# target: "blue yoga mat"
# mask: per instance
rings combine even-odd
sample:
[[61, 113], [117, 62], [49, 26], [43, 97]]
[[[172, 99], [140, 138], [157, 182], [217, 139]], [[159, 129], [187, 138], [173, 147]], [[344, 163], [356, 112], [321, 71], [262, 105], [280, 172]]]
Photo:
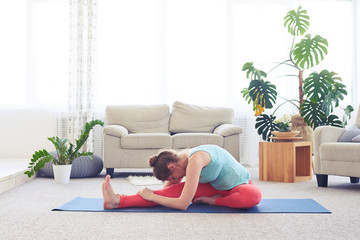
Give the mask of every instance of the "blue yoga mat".
[[135, 207], [118, 209], [104, 210], [103, 207], [103, 198], [82, 198], [78, 197], [64, 204], [57, 208], [52, 209], [52, 211], [69, 211], [92, 212], [165, 212], [169, 212], [176, 213], [174, 212], [185, 213], [332, 213], [312, 199], [264, 199], [255, 207], [248, 209], [235, 209], [227, 207], [195, 204], [191, 204], [186, 211], [183, 211], [162, 206], [146, 207]]

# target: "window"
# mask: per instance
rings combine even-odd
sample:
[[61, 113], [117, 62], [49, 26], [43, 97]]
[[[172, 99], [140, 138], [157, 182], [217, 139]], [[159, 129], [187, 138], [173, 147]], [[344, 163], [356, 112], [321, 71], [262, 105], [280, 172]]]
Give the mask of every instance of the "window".
[[95, 89], [96, 93], [96, 99], [95, 104], [102, 109], [104, 105], [119, 104], [133, 104], [156, 103], [161, 92], [159, 90], [160, 72], [159, 68], [161, 59], [159, 53], [160, 43], [159, 34], [158, 1], [152, 0], [104, 0], [99, 1], [98, 12], [98, 42], [97, 75], [98, 83]]
[[2, 3], [3, 7], [0, 8], [0, 27], [4, 33], [0, 39], [0, 58], [1, 70], [0, 107], [37, 106], [52, 106], [67, 103], [67, 84], [68, 74], [69, 50], [68, 46], [69, 40], [69, 5], [67, 0], [14, 0]]
[[0, 93], [0, 106], [2, 107], [6, 106], [9, 107], [21, 104], [25, 104], [27, 99], [27, 83], [26, 79], [27, 75], [27, 23], [27, 11], [26, 0], [15, 0], [6, 2], [6, 7], [0, 7], [0, 28], [2, 32], [0, 40], [0, 64], [1, 68], [0, 75], [1, 82]]

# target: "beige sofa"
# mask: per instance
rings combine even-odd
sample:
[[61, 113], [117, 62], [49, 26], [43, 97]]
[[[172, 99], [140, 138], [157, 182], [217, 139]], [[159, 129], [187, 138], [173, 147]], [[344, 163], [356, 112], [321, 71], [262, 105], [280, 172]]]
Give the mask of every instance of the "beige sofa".
[[109, 174], [112, 176], [114, 172], [114, 168], [145, 168], [149, 167], [148, 162], [149, 157], [156, 154], [163, 149], [183, 149], [205, 144], [212, 144], [220, 146], [224, 148], [228, 151], [240, 162], [239, 149], [239, 134], [243, 131], [240, 127], [233, 124], [234, 112], [232, 108], [199, 106], [187, 104], [180, 102], [175, 102], [172, 107], [172, 112], [168, 105], [147, 105], [107, 106], [105, 112], [104, 143], [104, 166]]
[[328, 175], [334, 175], [350, 177], [350, 183], [358, 183], [360, 175], [360, 106], [355, 124], [347, 128], [347, 129], [329, 126], [322, 126], [315, 129], [314, 134], [314, 148], [315, 170], [317, 181], [319, 187], [327, 187], [328, 181]]

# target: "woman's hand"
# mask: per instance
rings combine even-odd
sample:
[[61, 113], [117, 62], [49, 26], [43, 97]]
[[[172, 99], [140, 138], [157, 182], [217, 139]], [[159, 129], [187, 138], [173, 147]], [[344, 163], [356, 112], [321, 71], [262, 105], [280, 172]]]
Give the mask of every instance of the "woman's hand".
[[154, 194], [153, 190], [152, 190], [148, 188], [144, 188], [144, 189], [139, 191], [137, 194], [141, 196], [142, 198], [146, 200], [151, 201], [152, 197]]

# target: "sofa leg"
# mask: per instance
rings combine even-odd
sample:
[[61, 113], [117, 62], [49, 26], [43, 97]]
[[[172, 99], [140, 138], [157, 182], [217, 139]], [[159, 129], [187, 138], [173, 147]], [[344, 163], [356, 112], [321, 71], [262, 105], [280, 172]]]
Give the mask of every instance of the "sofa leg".
[[106, 173], [108, 176], [109, 174], [112, 179], [114, 172], [114, 168], [106, 168]]
[[318, 187], [327, 187], [328, 183], [328, 175], [318, 174], [316, 174], [317, 179]]
[[350, 182], [353, 183], [359, 183], [359, 177], [350, 177]]

